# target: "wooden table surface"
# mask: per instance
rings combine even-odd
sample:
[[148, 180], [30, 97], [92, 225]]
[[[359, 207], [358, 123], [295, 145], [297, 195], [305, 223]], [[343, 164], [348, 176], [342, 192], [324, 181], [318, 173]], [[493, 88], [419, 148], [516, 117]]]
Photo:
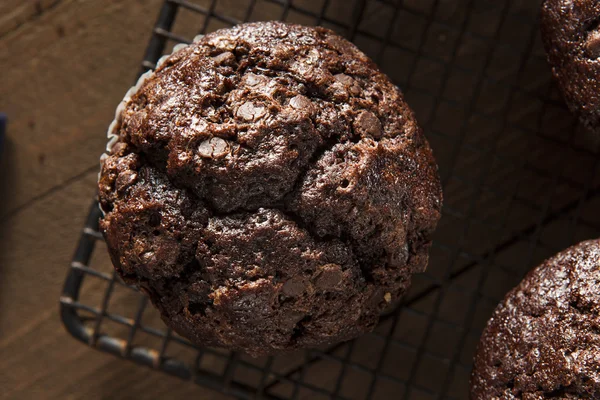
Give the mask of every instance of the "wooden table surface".
[[222, 395], [93, 350], [70, 337], [60, 323], [58, 300], [69, 262], [95, 187], [99, 157], [105, 145], [104, 133], [114, 114], [114, 109], [133, 80], [162, 0], [1, 0], [0, 5], [0, 110], [9, 116], [9, 124], [4, 149], [0, 161], [0, 399], [156, 399], [167, 398], [226, 399]]

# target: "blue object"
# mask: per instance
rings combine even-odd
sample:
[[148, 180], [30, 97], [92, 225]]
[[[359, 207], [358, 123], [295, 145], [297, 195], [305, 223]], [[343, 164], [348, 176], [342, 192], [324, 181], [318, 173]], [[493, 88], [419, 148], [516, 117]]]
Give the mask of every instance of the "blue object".
[[0, 154], [1, 156], [4, 139], [6, 126], [6, 115], [2, 113], [0, 113]]

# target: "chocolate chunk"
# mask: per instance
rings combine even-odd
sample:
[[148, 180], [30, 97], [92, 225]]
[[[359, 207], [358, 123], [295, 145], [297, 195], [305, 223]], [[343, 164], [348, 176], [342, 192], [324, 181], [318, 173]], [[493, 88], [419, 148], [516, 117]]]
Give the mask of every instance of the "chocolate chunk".
[[126, 170], [118, 175], [116, 182], [116, 189], [120, 192], [124, 190], [128, 187], [136, 182], [137, 178], [137, 173], [133, 171], [129, 170]]
[[229, 65], [233, 64], [236, 60], [236, 59], [233, 53], [229, 52], [225, 52], [213, 57], [212, 58], [216, 64], [220, 65], [222, 64]]
[[380, 138], [382, 134], [382, 128], [380, 120], [372, 112], [363, 110], [359, 113], [357, 117], [354, 121], [353, 125], [355, 133], [361, 137], [371, 136], [376, 139]]
[[191, 118], [190, 129], [192, 129], [188, 132], [185, 132], [185, 136], [188, 137], [193, 137], [195, 136], [197, 132], [202, 132], [206, 131], [208, 127], [208, 123], [202, 118], [197, 118], [199, 117], [195, 116]]
[[312, 103], [309, 99], [302, 95], [297, 95], [290, 100], [290, 106], [295, 109], [302, 110], [312, 111]]
[[247, 85], [252, 87], [265, 84], [268, 82], [268, 78], [253, 73], [249, 73], [245, 75], [244, 79]]
[[596, 30], [590, 32], [585, 43], [586, 55], [591, 59], [596, 59], [600, 57], [600, 31]]
[[285, 282], [282, 287], [282, 291], [285, 295], [289, 296], [294, 297], [301, 295], [306, 289], [306, 284], [303, 278], [299, 277], [293, 277]]
[[156, 258], [156, 254], [152, 251], [145, 251], [145, 252], [141, 254], [140, 259], [143, 263], [148, 264], [152, 264], [156, 263], [157, 259]]
[[229, 152], [229, 147], [228, 143], [224, 140], [218, 137], [214, 137], [204, 141], [199, 145], [198, 150], [199, 154], [203, 157], [208, 158], [217, 158], [221, 157], [225, 155]]
[[257, 105], [250, 101], [244, 103], [238, 108], [237, 115], [240, 118], [247, 121], [255, 121], [259, 119], [266, 114], [266, 108], [261, 105]]
[[317, 289], [333, 289], [342, 281], [343, 277], [343, 272], [340, 266], [335, 264], [327, 264], [320, 268], [320, 270], [316, 273], [318, 274], [315, 280], [315, 285]]
[[232, 39], [220, 37], [216, 38], [209, 38], [211, 46], [217, 49], [227, 51], [231, 51], [235, 50], [236, 46], [236, 41]]
[[343, 74], [340, 74], [334, 75], [334, 79], [338, 82], [339, 82], [345, 87], [348, 92], [354, 96], [360, 94], [361, 87], [360, 89], [360, 87], [354, 79], [348, 75], [341, 73]]

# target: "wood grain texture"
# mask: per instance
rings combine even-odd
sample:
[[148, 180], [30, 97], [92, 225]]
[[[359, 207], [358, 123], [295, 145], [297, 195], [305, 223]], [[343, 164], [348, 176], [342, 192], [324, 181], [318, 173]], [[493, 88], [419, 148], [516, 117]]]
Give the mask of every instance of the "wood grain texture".
[[[222, 395], [93, 350], [69, 336], [60, 323], [58, 300], [67, 269], [95, 187], [99, 156], [105, 145], [104, 131], [114, 114], [114, 108], [133, 81], [160, 4], [161, 0], [105, 0], [101, 1], [61, 0], [28, 1], [9, 0], [0, 3], [0, 111], [8, 113], [9, 123], [6, 145], [0, 159], [0, 362], [0, 399], [176, 399], [181, 398], [226, 399]], [[100, 283], [95, 281], [89, 289], [92, 297], [103, 295]]]
[[0, 221], [38, 196], [72, 178], [96, 167], [98, 156], [105, 147], [104, 133], [114, 114], [114, 108], [133, 81], [160, 4], [160, 0], [118, 1], [114, 0], [92, 1], [63, 0], [34, 20], [0, 38], [0, 62], [3, 77], [0, 81], [0, 109], [8, 115], [9, 121], [7, 157], [11, 158], [9, 181], [12, 188], [10, 196], [3, 196], [0, 206]]
[[48, 10], [57, 5], [62, 0], [4, 0], [0, 5], [0, 37], [23, 25], [35, 20]]

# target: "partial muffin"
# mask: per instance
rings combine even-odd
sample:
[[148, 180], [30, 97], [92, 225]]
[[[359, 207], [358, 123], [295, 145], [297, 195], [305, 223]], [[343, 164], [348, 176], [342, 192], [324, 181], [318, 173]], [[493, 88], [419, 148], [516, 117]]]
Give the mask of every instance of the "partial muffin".
[[600, 128], [600, 2], [593, 0], [545, 0], [542, 7], [541, 20], [542, 36], [548, 57], [554, 75], [570, 109], [578, 116], [580, 120], [587, 128], [595, 131]]
[[475, 358], [471, 384], [471, 400], [509, 399], [600, 399], [600, 239], [581, 243], [558, 254], [530, 272], [520, 284], [510, 292], [496, 310], [483, 333]]
[[214, 32], [175, 52], [125, 98], [110, 132], [112, 139], [108, 156], [104, 156], [99, 185], [101, 205], [106, 214], [101, 224], [115, 268], [127, 283], [138, 285], [150, 298], [170, 327], [197, 344], [221, 346], [259, 355], [347, 340], [373, 328], [381, 311], [405, 292], [413, 274], [425, 270], [431, 237], [440, 215], [442, 197], [437, 168], [429, 146], [397, 87], [356, 47], [330, 30], [272, 22], [247, 24]]

